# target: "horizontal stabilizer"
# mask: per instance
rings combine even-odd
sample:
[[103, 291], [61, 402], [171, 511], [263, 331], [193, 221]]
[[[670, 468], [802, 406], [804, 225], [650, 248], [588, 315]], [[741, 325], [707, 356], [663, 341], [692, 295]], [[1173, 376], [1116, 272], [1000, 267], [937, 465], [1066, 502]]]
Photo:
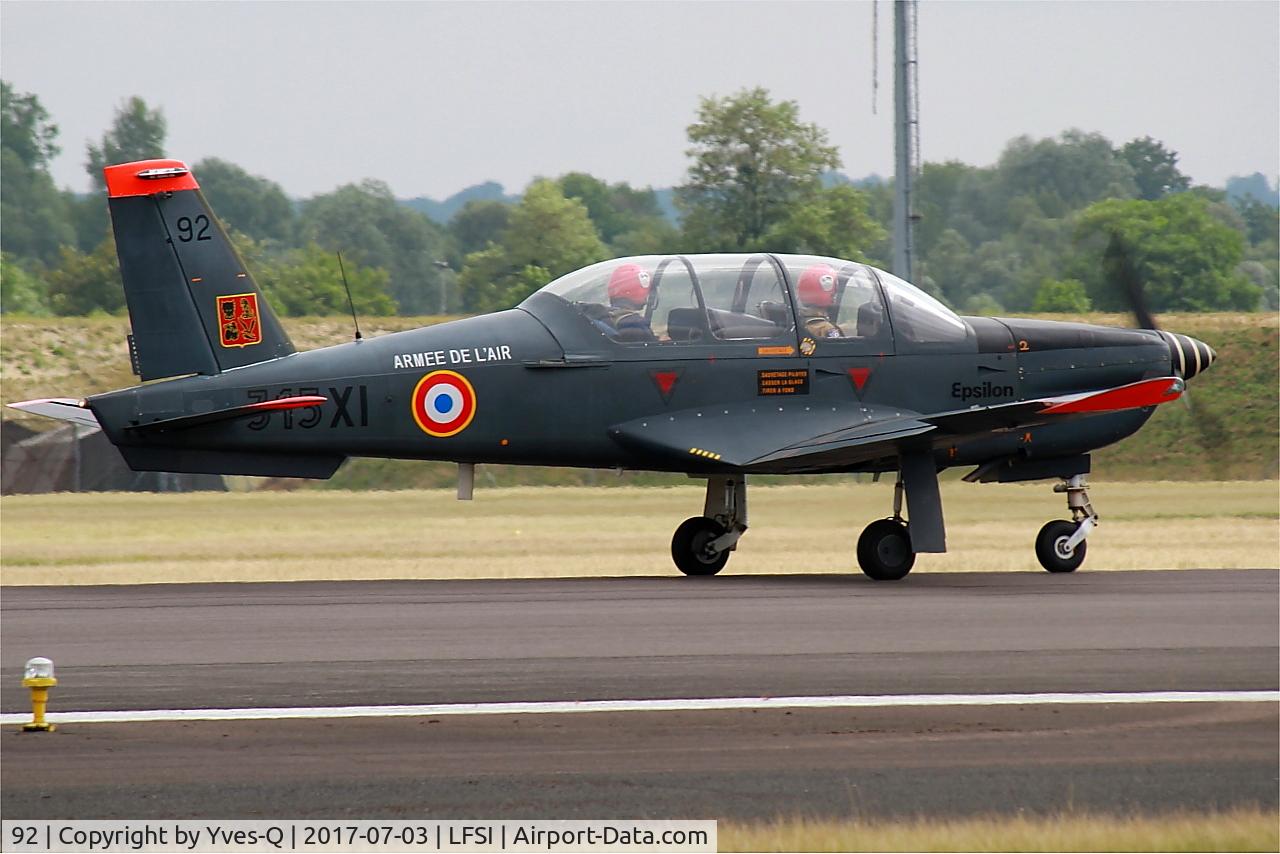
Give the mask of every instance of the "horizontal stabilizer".
[[230, 408], [175, 417], [131, 426], [125, 429], [140, 431], [163, 431], [189, 428], [213, 422], [227, 420], [269, 412], [318, 406], [326, 402], [328, 398], [316, 395], [303, 395], [258, 402]]
[[46, 398], [8, 404], [11, 408], [30, 413], [99, 429], [100, 425], [94, 413], [85, 404], [83, 400], [64, 398]]

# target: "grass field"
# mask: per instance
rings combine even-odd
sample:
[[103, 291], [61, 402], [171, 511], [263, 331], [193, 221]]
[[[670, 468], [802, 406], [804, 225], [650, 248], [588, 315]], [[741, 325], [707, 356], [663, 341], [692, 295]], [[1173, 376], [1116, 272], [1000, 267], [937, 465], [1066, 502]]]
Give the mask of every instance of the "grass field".
[[906, 822], [868, 821], [825, 822], [789, 819], [766, 824], [718, 823], [719, 851], [810, 851], [814, 852], [907, 851], [1008, 851], [1012, 852], [1143, 851], [1185, 852], [1206, 851], [1272, 852], [1280, 850], [1280, 815], [1274, 810], [1244, 808], [1220, 813], [1176, 813], [1168, 815], [1120, 817], [1067, 814], [1049, 817], [1003, 817], [956, 819], [921, 819]]
[[[476, 501], [459, 503], [448, 491], [358, 492], [313, 491], [212, 494], [64, 494], [0, 498], [0, 583], [11, 585], [356, 579], [675, 575], [668, 551], [671, 533], [682, 518], [701, 513], [702, 487], [688, 484], [675, 488], [513, 488], [477, 491]], [[1090, 494], [1103, 522], [1089, 540], [1089, 557], [1082, 571], [1153, 568], [1280, 567], [1280, 484], [1274, 481], [1194, 483], [1097, 483]], [[852, 547], [863, 526], [891, 508], [892, 485], [844, 481], [820, 486], [761, 486], [750, 491], [750, 529], [724, 573], [857, 573]], [[1048, 484], [1014, 485], [943, 484], [950, 553], [920, 556], [914, 571], [1040, 571], [1031, 548], [1042, 522], [1066, 515], [1063, 496], [1053, 494]]]

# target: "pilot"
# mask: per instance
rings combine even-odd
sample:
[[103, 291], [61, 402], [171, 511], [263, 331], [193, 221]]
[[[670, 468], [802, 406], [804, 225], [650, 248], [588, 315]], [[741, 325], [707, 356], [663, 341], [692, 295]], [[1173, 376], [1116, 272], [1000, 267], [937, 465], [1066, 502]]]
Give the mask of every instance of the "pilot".
[[816, 339], [844, 337], [844, 333], [831, 316], [835, 303], [837, 275], [833, 268], [825, 264], [819, 264], [806, 268], [799, 278], [797, 289], [803, 317], [804, 328], [808, 335]]
[[650, 294], [650, 273], [634, 262], [618, 265], [611, 273], [607, 287], [609, 302], [606, 333], [619, 341], [653, 341], [657, 340], [644, 313]]

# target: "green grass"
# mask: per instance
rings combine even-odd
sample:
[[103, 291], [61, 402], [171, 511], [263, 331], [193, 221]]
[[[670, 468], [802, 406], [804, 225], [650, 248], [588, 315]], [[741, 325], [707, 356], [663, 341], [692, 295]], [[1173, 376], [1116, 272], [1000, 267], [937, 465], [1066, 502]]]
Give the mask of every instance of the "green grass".
[[[661, 489], [522, 488], [478, 489], [474, 502], [458, 502], [448, 491], [358, 492], [323, 491], [161, 494], [70, 494], [4, 497], [0, 502], [0, 583], [8, 585], [257, 581], [675, 575], [669, 554], [670, 535], [681, 519], [701, 512], [703, 493], [698, 486]], [[1144, 568], [1280, 567], [1280, 483], [1267, 481], [1215, 483], [1097, 483], [1090, 495], [1103, 520], [1089, 540], [1089, 556], [1082, 572]], [[847, 480], [840, 484], [767, 486], [751, 490], [751, 527], [725, 570], [725, 574], [858, 573], [852, 549], [862, 526], [889, 513], [893, 488], [887, 483], [859, 485]], [[1048, 485], [943, 484], [950, 553], [919, 556], [914, 573], [961, 571], [1040, 571], [1031, 546], [1041, 523], [1065, 515], [1064, 501]]]
[[1273, 852], [1280, 849], [1280, 813], [1273, 809], [1241, 808], [1217, 812], [1178, 812], [1162, 815], [1109, 816], [1068, 813], [1055, 816], [998, 816], [957, 819], [922, 818], [904, 821], [831, 821], [784, 819], [766, 823], [719, 822], [718, 827], [719, 851], [797, 851], [830, 852], [891, 851], [1130, 852], [1149, 851], [1182, 852], [1210, 851]]
[[[1164, 328], [1204, 340], [1220, 354], [1212, 369], [1190, 381], [1190, 405], [1179, 402], [1163, 406], [1138, 434], [1095, 454], [1094, 471], [1107, 478], [1130, 480], [1256, 480], [1277, 478], [1280, 469], [1280, 315], [1273, 313], [1163, 315]], [[35, 318], [0, 315], [0, 396], [4, 403], [35, 397], [56, 396], [77, 397], [137, 383], [129, 371], [125, 339], [129, 322], [123, 317]], [[451, 483], [456, 473], [451, 464], [379, 460], [352, 460], [329, 482], [309, 487], [346, 489], [443, 487]], [[641, 474], [620, 480], [600, 471], [483, 466], [477, 475], [482, 485], [675, 485], [684, 481], [680, 476]], [[350, 320], [344, 317], [286, 318], [289, 333], [302, 350], [350, 340]], [[365, 318], [365, 333], [371, 336], [438, 322], [441, 318], [391, 318]], [[1051, 319], [1074, 319], [1124, 327], [1132, 322], [1124, 315], [1091, 314], [1083, 316], [1043, 315]], [[5, 418], [17, 417], [38, 430], [53, 425], [49, 420], [6, 411]]]

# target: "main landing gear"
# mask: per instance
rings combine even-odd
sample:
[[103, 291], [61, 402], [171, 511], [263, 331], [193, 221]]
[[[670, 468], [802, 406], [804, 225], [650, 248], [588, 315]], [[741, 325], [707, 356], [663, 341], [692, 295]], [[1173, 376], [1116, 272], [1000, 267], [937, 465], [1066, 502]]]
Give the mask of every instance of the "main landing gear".
[[904, 486], [901, 476], [895, 485], [894, 502], [894, 513], [891, 518], [877, 520], [868, 525], [859, 537], [856, 550], [859, 565], [864, 573], [873, 580], [882, 581], [900, 580], [908, 574], [914, 565], [915, 557], [907, 524], [901, 514]]
[[671, 545], [672, 557], [677, 567], [686, 575], [716, 575], [725, 565], [738, 540], [747, 529], [747, 508], [745, 475], [732, 476], [709, 476], [707, 482], [704, 515], [687, 519], [675, 531]]
[[1084, 475], [1075, 475], [1054, 486], [1055, 493], [1066, 493], [1068, 506], [1073, 520], [1054, 520], [1047, 523], [1040, 529], [1035, 542], [1035, 549], [1038, 560], [1045, 569], [1054, 573], [1072, 572], [1082, 564], [1086, 555], [1086, 538], [1100, 520], [1090, 503]]

